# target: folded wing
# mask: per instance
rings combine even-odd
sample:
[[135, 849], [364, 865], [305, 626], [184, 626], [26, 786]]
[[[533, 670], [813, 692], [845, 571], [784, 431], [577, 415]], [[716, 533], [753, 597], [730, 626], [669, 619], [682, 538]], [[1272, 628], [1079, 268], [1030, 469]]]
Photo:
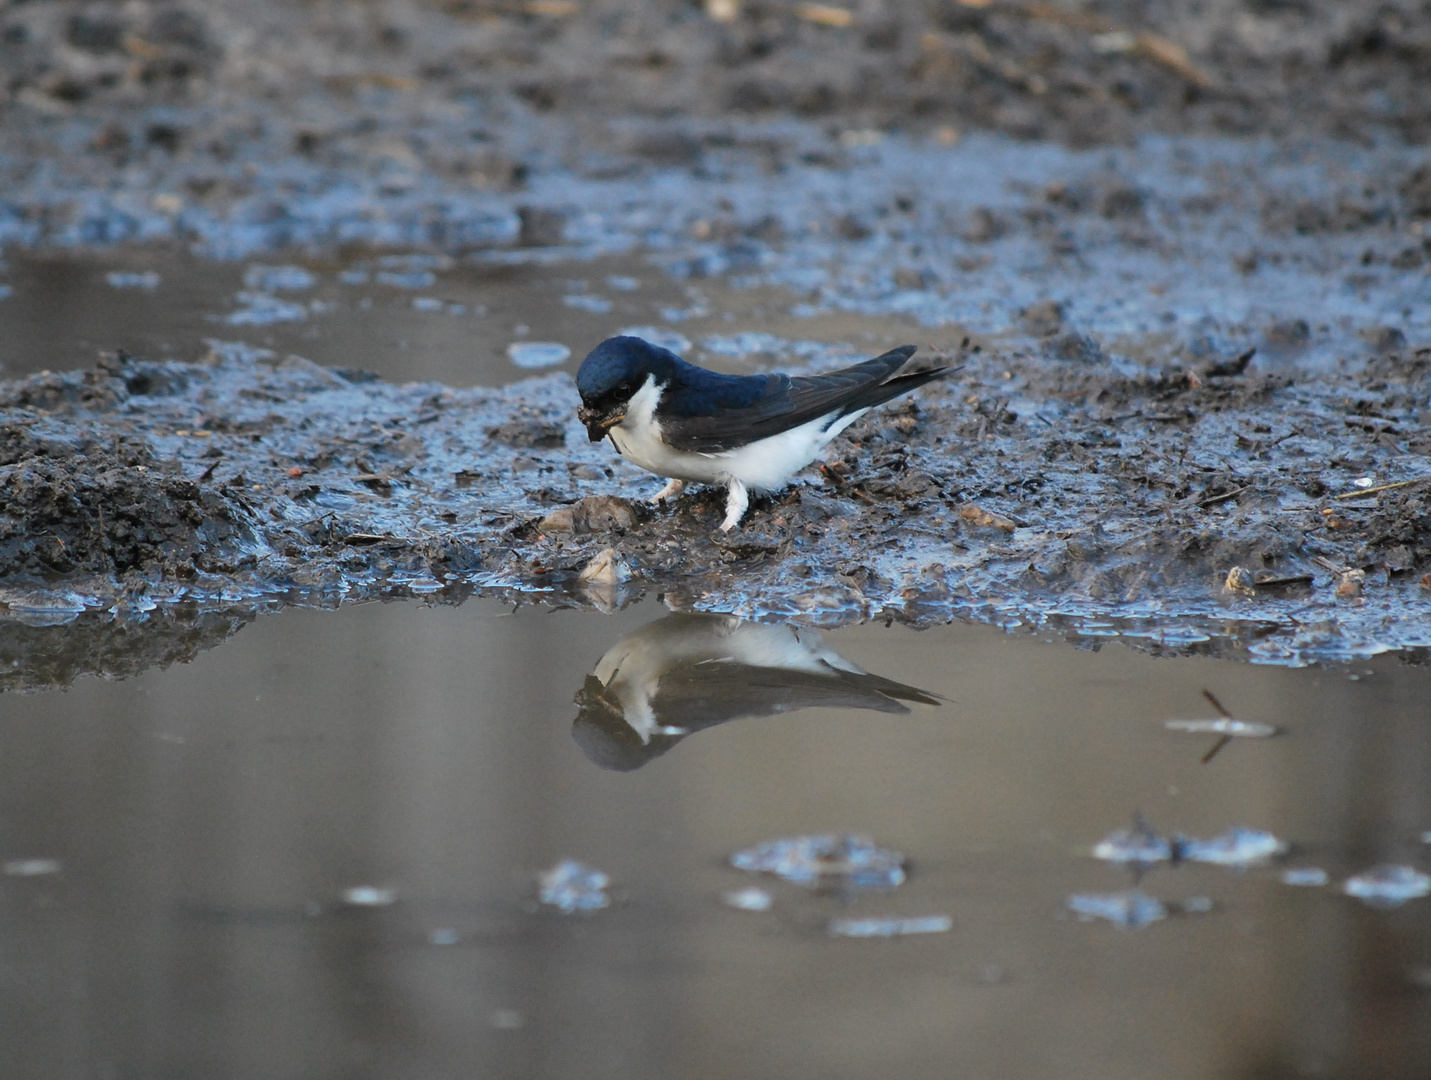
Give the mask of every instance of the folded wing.
[[768, 378], [763, 394], [736, 407], [714, 408], [705, 415], [687, 415], [680, 388], [672, 388], [656, 410], [665, 440], [680, 451], [718, 453], [795, 428], [825, 415], [835, 418], [878, 405], [946, 373], [947, 367], [892, 377], [916, 351], [916, 346], [902, 346], [881, 356], [838, 371], [813, 376]]

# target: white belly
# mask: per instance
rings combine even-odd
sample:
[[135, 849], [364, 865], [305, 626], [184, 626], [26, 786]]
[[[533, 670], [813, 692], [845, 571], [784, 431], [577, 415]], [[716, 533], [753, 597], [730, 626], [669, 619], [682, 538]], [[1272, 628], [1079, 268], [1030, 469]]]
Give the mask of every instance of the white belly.
[[653, 415], [660, 393], [651, 378], [631, 399], [625, 420], [608, 430], [614, 444], [625, 459], [661, 477], [715, 484], [728, 484], [733, 478], [758, 491], [774, 491], [785, 486], [802, 469], [812, 462], [835, 436], [866, 412], [862, 409], [833, 420], [823, 416], [792, 429], [736, 449], [713, 453], [697, 453], [674, 449], [661, 440], [659, 423]]

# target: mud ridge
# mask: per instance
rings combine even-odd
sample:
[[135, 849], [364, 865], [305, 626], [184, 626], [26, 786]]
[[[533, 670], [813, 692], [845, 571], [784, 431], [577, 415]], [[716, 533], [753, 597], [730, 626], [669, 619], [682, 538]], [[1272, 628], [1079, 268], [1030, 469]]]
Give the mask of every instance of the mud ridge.
[[[1431, 560], [1431, 483], [1423, 483], [1430, 439], [1410, 418], [1431, 387], [1431, 350], [1397, 352], [1305, 382], [1258, 373], [1256, 360], [1111, 373], [1083, 363], [968, 347], [942, 357], [968, 365], [956, 380], [869, 416], [833, 446], [831, 460], [786, 492], [757, 501], [737, 534], [719, 535], [720, 493], [703, 489], [661, 508], [642, 504], [658, 484], [582, 434], [569, 375], [554, 375], [499, 389], [456, 390], [436, 384], [396, 385], [243, 346], [219, 344], [197, 364], [110, 358], [93, 371], [37, 376], [0, 387], [6, 501], [0, 571], [9, 618], [29, 625], [131, 617], [164, 606], [197, 612], [402, 595], [485, 595], [611, 607], [651, 592], [678, 606], [832, 624], [888, 617], [921, 624], [965, 618], [1123, 637], [1153, 649], [1212, 649], [1268, 662], [1310, 663], [1428, 644], [1424, 607]], [[615, 571], [580, 576], [606, 548]], [[1374, 491], [1368, 475], [1411, 482]]]

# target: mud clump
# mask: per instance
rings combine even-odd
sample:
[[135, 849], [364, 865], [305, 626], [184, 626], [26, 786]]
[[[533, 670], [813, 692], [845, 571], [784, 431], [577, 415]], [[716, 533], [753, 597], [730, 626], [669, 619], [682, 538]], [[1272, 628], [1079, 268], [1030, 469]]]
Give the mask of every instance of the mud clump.
[[176, 462], [158, 460], [148, 444], [128, 436], [61, 428], [16, 409], [0, 410], [0, 578], [45, 580], [78, 572], [123, 575], [131, 571], [156, 571], [174, 576], [193, 576], [199, 568], [233, 560], [238, 542], [251, 538], [252, 513], [240, 501], [241, 495], [187, 479]]
[[560, 425], [529, 418], [519, 418], [488, 429], [488, 437], [494, 441], [515, 448], [557, 448], [565, 443], [565, 428]]

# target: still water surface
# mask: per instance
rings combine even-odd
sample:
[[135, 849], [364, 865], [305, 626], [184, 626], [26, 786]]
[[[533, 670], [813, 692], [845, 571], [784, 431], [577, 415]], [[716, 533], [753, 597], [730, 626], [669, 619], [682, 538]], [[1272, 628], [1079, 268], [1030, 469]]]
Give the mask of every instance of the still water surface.
[[[191, 663], [113, 683], [85, 678], [68, 691], [0, 697], [0, 1005], [0, 1076], [19, 1078], [812, 1078], [1185, 1078], [1431, 1075], [1431, 899], [1378, 910], [1338, 893], [1345, 876], [1384, 861], [1430, 869], [1431, 672], [1386, 658], [1351, 670], [1294, 670], [1146, 656], [1116, 644], [1097, 652], [963, 624], [922, 632], [875, 624], [812, 635], [718, 625], [719, 637], [649, 601], [615, 613], [502, 609], [478, 599], [456, 607], [405, 602], [266, 616]], [[1270, 831], [1295, 847], [1284, 863], [1240, 871], [1190, 864], [1149, 871], [1137, 885], [1170, 904], [1210, 897], [1212, 908], [1127, 930], [1070, 916], [1067, 896], [1132, 888], [1133, 874], [1091, 858], [1091, 845], [1140, 814], [1161, 831], [1211, 837], [1236, 824]], [[891, 892], [822, 895], [732, 869], [730, 853], [773, 837], [849, 829], [908, 855], [910, 880]], [[538, 874], [568, 856], [611, 875], [611, 907], [568, 917], [536, 902]], [[1206, 687], [1241, 719], [1280, 725], [1279, 738], [1236, 740], [1203, 765], [1213, 737], [1166, 731], [1164, 719], [1211, 716]], [[884, 940], [831, 939], [831, 917], [949, 916], [949, 932]], [[755, 884], [772, 893], [771, 911], [734, 910], [721, 896]], [[1279, 880], [1287, 865], [1325, 868], [1330, 886], [1298, 889]], [[868, 670], [821, 683], [809, 659]], [[645, 718], [647, 743], [616, 715]]]

